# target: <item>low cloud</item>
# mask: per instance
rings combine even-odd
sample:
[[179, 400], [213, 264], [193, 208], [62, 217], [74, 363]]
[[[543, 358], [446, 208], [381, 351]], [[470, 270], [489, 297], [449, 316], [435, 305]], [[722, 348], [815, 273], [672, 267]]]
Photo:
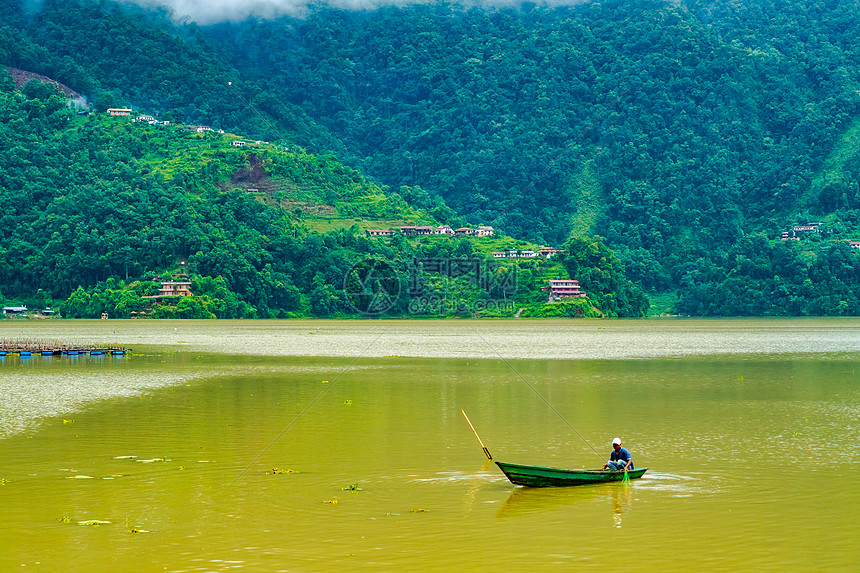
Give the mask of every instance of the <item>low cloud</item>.
[[[307, 12], [309, 6], [318, 3], [318, 0], [145, 0], [123, 0], [129, 3], [147, 6], [165, 6], [172, 12], [175, 20], [182, 22], [196, 22], [203, 25], [224, 21], [237, 21], [252, 17], [270, 19], [285, 15], [300, 16]], [[435, 0], [322, 0], [329, 6], [351, 10], [373, 10], [385, 6], [403, 6], [427, 3]], [[521, 4], [523, 0], [464, 0], [464, 4], [483, 4], [491, 6], [512, 6]], [[555, 6], [580, 4], [589, 0], [538, 0], [537, 3]]]
[[[210, 24], [223, 21], [237, 21], [252, 17], [270, 19], [285, 15], [299, 16], [307, 11], [311, 2], [299, 0], [258, 0], [254, 1], [230, 0], [125, 0], [126, 2], [145, 6], [165, 6], [173, 13], [174, 19], [181, 22], [187, 21], [202, 24]], [[422, 0], [328, 0], [324, 3], [333, 7], [354, 10], [370, 10], [389, 5], [402, 5], [422, 3]]]
[[292, 15], [300, 14], [305, 5], [299, 0], [266, 0], [248, 1], [226, 0], [126, 0], [137, 4], [166, 6], [171, 10], [176, 20], [181, 21], [194, 21], [201, 24], [207, 24], [229, 20], [233, 21], [240, 20], [253, 16], [264, 18], [272, 18], [287, 14]]

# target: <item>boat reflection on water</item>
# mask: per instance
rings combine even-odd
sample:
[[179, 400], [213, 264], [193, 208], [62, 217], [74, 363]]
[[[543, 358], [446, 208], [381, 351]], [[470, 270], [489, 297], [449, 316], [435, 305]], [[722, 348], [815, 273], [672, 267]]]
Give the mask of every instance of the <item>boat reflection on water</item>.
[[508, 518], [529, 515], [545, 511], [557, 510], [561, 507], [590, 502], [597, 503], [604, 499], [612, 510], [613, 523], [616, 528], [621, 528], [624, 516], [632, 509], [635, 485], [627, 483], [615, 482], [611, 483], [574, 487], [553, 487], [543, 488], [515, 487], [495, 515], [499, 518]]
[[624, 515], [632, 509], [633, 499], [633, 488], [628, 484], [624, 484], [620, 487], [610, 488], [613, 502], [613, 523], [616, 528], [621, 528]]

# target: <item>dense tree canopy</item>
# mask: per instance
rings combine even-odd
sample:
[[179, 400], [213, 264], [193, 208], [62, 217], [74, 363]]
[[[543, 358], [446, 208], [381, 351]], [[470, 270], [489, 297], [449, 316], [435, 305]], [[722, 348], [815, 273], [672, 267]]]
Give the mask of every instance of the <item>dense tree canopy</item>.
[[[472, 246], [477, 239], [442, 236], [408, 241], [403, 234], [390, 239], [368, 238], [355, 222], [371, 218], [434, 224], [431, 214], [408, 205], [399, 193], [387, 192], [332, 158], [262, 143], [247, 149], [230, 145], [238, 138], [228, 134], [198, 133], [184, 125], [153, 125], [100, 114], [81, 115], [70, 109], [53, 84], [33, 80], [14, 92], [10, 76], [0, 73], [0, 137], [9, 151], [0, 156], [0, 197], [5, 205], [0, 235], [0, 293], [44, 305], [60, 299], [65, 317], [130, 317], [150, 309], [153, 317], [222, 318], [360, 315], [512, 315], [520, 308], [546, 302], [535, 275], [559, 272], [560, 265], [544, 260], [492, 264]], [[154, 305], [160, 281], [179, 271], [190, 274], [193, 296]], [[402, 188], [403, 195], [447, 217], [451, 210], [416, 188]], [[381, 277], [361, 275], [355, 268], [368, 261], [387, 272]], [[364, 293], [386, 297], [386, 304], [367, 308], [360, 301]], [[332, 214], [331, 218], [307, 216], [295, 204]], [[354, 221], [325, 232], [316, 231], [314, 224]], [[520, 267], [525, 281], [516, 282]]]
[[[0, 1], [0, 63], [54, 78], [87, 97], [96, 109], [130, 105], [175, 121], [205, 124], [316, 152], [300, 162], [267, 158], [269, 172], [316, 186], [315, 201], [293, 201], [290, 214], [212, 184], [236, 172], [235, 157], [190, 167], [174, 157], [168, 169], [151, 161], [156, 146], [178, 155], [182, 142], [132, 135], [119, 124], [108, 135], [94, 119], [65, 131], [64, 101], [39, 84], [23, 86], [21, 100], [6, 100], [0, 141], [9, 141], [0, 174], [3, 192], [16, 203], [3, 230], [12, 256], [0, 265], [8, 293], [42, 288], [58, 297], [114, 279], [128, 281], [183, 259], [203, 277], [221, 277], [230, 290], [262, 315], [297, 311], [334, 312], [344, 303], [331, 278], [350, 266], [335, 253], [379, 250], [356, 233], [306, 234], [295, 227], [306, 211], [325, 205], [357, 219], [420, 213], [428, 220], [482, 223], [537, 244], [595, 246], [610, 253], [619, 281], [582, 280], [621, 291], [604, 300], [608, 314], [638, 315], [642, 293], [673, 293], [680, 312], [695, 314], [856, 314], [856, 270], [860, 251], [847, 245], [860, 239], [860, 23], [856, 2], [612, 1], [554, 8], [529, 4], [505, 9], [441, 3], [358, 12], [316, 6], [302, 19], [251, 20], [204, 27], [172, 22], [168, 13], [100, 0], [46, 1], [26, 11], [21, 0]], [[826, 234], [779, 242], [781, 232], [816, 220]], [[263, 253], [296, 253], [326, 261], [316, 270]], [[360, 172], [383, 186], [375, 195], [352, 196]], [[30, 227], [52, 230], [43, 243], [20, 242]], [[274, 190], [292, 202], [300, 187]], [[775, 294], [788, 289], [791, 302]]]
[[571, 230], [571, 214], [593, 211], [573, 231], [584, 235], [599, 233], [631, 263], [639, 249], [646, 249], [654, 266], [637, 277], [649, 288], [663, 289], [679, 252], [731, 244], [749, 232], [771, 232], [808, 214], [819, 219], [831, 214], [857, 230], [859, 202], [856, 146], [837, 182], [810, 190], [816, 173], [860, 109], [856, 81], [860, 60], [854, 40], [860, 33], [860, 15], [853, 3], [688, 2], [677, 6], [658, 1], [610, 1], [567, 8], [489, 9], [443, 4], [358, 12], [319, 9], [306, 19], [222, 25], [208, 31], [232, 63], [269, 92], [280, 93], [339, 136], [362, 169], [400, 186], [417, 184], [441, 194], [454, 209], [480, 220], [494, 220], [510, 234], [561, 244]]

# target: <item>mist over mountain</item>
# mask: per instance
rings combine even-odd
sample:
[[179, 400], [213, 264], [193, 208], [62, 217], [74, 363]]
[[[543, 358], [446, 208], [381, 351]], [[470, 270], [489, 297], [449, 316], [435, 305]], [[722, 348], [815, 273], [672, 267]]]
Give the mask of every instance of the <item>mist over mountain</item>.
[[[240, 21], [247, 18], [272, 19], [285, 15], [302, 17], [314, 7], [327, 6], [332, 8], [356, 11], [374, 10], [390, 6], [401, 7], [434, 3], [428, 0], [327, 0], [323, 2], [315, 2], [299, 0], [253, 0], [249, 1], [229, 0], [122, 0], [122, 1], [146, 7], [163, 7], [169, 9], [174, 19], [180, 22], [194, 22], [204, 25], [228, 21]], [[513, 0], [477, 0], [466, 4], [477, 6], [494, 7], [512, 7], [520, 4]], [[549, 0], [535, 3], [540, 5], [553, 6], [568, 6], [582, 3], [587, 0]]]
[[307, 11], [307, 3], [296, 0], [259, 0], [255, 1], [215, 0], [123, 0], [128, 3], [146, 7], [166, 7], [177, 22], [196, 22], [202, 25], [225, 21], [238, 21], [251, 17], [268, 19], [284, 15], [299, 15]]

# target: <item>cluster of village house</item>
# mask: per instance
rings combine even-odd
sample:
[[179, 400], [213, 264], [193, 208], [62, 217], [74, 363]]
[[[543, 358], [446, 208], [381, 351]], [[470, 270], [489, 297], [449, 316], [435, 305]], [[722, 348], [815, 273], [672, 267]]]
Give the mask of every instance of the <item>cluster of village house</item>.
[[515, 250], [495, 252], [491, 253], [494, 258], [529, 258], [544, 257], [549, 259], [563, 250], [544, 246], [537, 251], [529, 250]]
[[[151, 125], [170, 125], [170, 121], [161, 121], [150, 115], [140, 115], [130, 120], [134, 123], [145, 123]], [[134, 111], [129, 108], [110, 108], [105, 112], [109, 115], [114, 116], [121, 116], [130, 117]], [[216, 132], [213, 128], [206, 126], [191, 126], [197, 133], [209, 132]], [[218, 133], [226, 133], [222, 130], [218, 130]]]
[[805, 235], [821, 234], [825, 232], [821, 222], [812, 222], [801, 225], [794, 225], [791, 230], [782, 232], [781, 237], [781, 241], [794, 240], [800, 240], [801, 237]]
[[463, 227], [454, 229], [448, 225], [439, 225], [438, 227], [428, 226], [402, 226], [397, 229], [370, 229], [366, 231], [368, 236], [394, 236], [398, 231], [405, 235], [412, 236], [436, 235], [463, 236], [469, 236], [482, 237], [494, 235], [494, 229], [489, 226], [480, 226], [476, 228]]
[[[436, 227], [430, 226], [402, 226], [397, 229], [368, 229], [366, 232], [368, 236], [393, 236], [399, 232], [408, 236], [416, 236], [439, 235], [484, 237], [494, 235], [494, 229], [490, 226], [480, 226], [476, 228], [464, 227], [454, 229], [448, 225], [440, 225]], [[527, 258], [544, 257], [549, 258], [561, 252], [561, 248], [541, 247], [537, 252], [532, 250], [515, 250], [492, 252], [493, 258]]]
[[[831, 233], [832, 231], [824, 228], [822, 222], [812, 222], [802, 225], [794, 225], [791, 230], [782, 232], [781, 237], [781, 241], [795, 240], [799, 240], [806, 235], [818, 235], [826, 233]], [[851, 247], [860, 249], [860, 241], [848, 240], [849, 244]]]
[[[145, 123], [151, 125], [170, 125], [170, 121], [161, 121], [150, 115], [140, 115], [130, 120], [134, 123]], [[109, 108], [107, 111], [108, 115], [115, 116], [132, 116], [133, 110], [129, 108]], [[208, 126], [199, 125], [201, 126], [190, 126], [195, 132], [200, 133], [211, 132], [221, 134], [226, 132], [222, 129], [216, 130]], [[260, 145], [267, 144], [270, 142], [259, 140], [253, 142], [249, 142], [237, 140], [230, 143], [235, 147], [244, 147], [247, 145]]]
[[[149, 115], [141, 115], [131, 120], [131, 121], [137, 123], [146, 123], [150, 125], [170, 125], [170, 121], [161, 121]], [[107, 114], [113, 116], [132, 116], [133, 110], [129, 108], [107, 108]]]

